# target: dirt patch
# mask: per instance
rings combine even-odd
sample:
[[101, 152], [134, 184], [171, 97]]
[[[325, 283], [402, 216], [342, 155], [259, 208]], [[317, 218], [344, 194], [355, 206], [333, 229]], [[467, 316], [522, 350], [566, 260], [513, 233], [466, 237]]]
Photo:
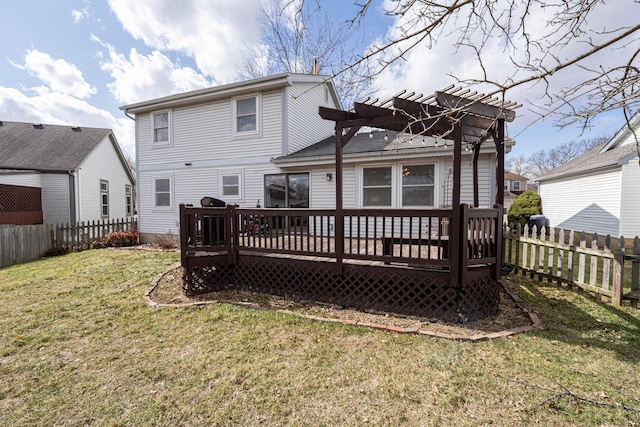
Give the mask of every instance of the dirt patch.
[[388, 326], [416, 331], [428, 331], [433, 335], [445, 334], [456, 337], [463, 336], [467, 337], [493, 335], [500, 332], [502, 336], [513, 334], [503, 332], [528, 330], [535, 322], [529, 311], [515, 295], [504, 289], [501, 292], [500, 306], [497, 314], [478, 321], [465, 323], [449, 323], [436, 319], [414, 316], [407, 316], [382, 312], [366, 311], [329, 304], [238, 290], [226, 290], [189, 297], [182, 292], [182, 269], [178, 267], [171, 269], [156, 279], [154, 286], [145, 294], [154, 305], [181, 305], [216, 302], [237, 304], [255, 308], [285, 311], [308, 317], [351, 323]]

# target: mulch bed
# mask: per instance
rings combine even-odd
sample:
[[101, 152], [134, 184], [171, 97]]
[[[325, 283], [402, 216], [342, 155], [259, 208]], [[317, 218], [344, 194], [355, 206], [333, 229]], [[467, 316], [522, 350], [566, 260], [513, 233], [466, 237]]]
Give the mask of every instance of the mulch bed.
[[215, 303], [229, 303], [255, 309], [272, 310], [313, 319], [355, 325], [396, 332], [413, 333], [451, 339], [474, 341], [508, 336], [542, 327], [536, 314], [529, 310], [517, 296], [506, 288], [502, 290], [500, 306], [497, 314], [478, 321], [465, 323], [448, 323], [441, 320], [414, 316], [406, 316], [389, 313], [369, 311], [297, 299], [290, 299], [277, 296], [245, 291], [227, 290], [188, 297], [182, 292], [182, 270], [177, 264], [156, 278], [145, 295], [148, 304], [155, 307], [177, 307]]

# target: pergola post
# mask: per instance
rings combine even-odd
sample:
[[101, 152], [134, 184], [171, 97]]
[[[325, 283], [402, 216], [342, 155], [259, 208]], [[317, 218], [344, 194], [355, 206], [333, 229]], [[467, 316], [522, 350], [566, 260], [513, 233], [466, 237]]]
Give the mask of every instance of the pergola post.
[[336, 273], [337, 275], [341, 275], [343, 271], [344, 245], [344, 224], [343, 201], [343, 147], [342, 138], [343, 128], [340, 122], [336, 122], [336, 140], [335, 155], [336, 160], [335, 183], [336, 202], [335, 217], [335, 222], [334, 226], [335, 230]]
[[496, 184], [497, 182], [495, 205], [500, 205], [501, 207], [504, 203], [504, 166], [505, 162], [504, 155], [504, 137], [505, 119], [498, 119], [497, 124], [497, 131], [495, 135], [494, 141], [496, 149], [497, 158], [496, 165]]

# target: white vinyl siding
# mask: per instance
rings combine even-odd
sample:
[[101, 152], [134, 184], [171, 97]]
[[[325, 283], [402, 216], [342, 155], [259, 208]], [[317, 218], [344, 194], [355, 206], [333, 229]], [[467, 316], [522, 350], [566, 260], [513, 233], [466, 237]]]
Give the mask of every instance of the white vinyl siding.
[[586, 175], [569, 178], [540, 182], [539, 193], [542, 199], [543, 214], [549, 221], [550, 226], [580, 232], [617, 235], [619, 231], [620, 221], [620, 199], [621, 177], [619, 169], [612, 171]]
[[41, 187], [41, 173], [30, 173], [12, 172], [10, 173], [0, 173], [0, 184], [31, 187]]
[[65, 223], [70, 221], [69, 178], [69, 174], [42, 174], [42, 198], [43, 222], [47, 224], [52, 224]]
[[[493, 206], [495, 203], [495, 191], [492, 187], [492, 176], [495, 175], [494, 165], [491, 161], [491, 155], [487, 154], [481, 154], [478, 160], [478, 177], [479, 199], [479, 206], [483, 207], [488, 206]], [[460, 191], [461, 203], [473, 205], [473, 169], [471, 155], [462, 155], [461, 176], [461, 187]], [[441, 199], [443, 204], [450, 206], [451, 202], [453, 187], [453, 173], [448, 173], [449, 170], [453, 171], [453, 161], [451, 157], [447, 157], [444, 170], [440, 174], [443, 180], [439, 187], [445, 186]]]
[[[78, 195], [76, 199], [76, 220], [87, 221], [98, 220], [102, 218], [108, 218], [115, 219], [127, 217], [127, 211], [125, 189], [125, 185], [133, 185], [119, 156], [111, 140], [108, 136], [102, 140], [80, 166], [79, 170], [75, 176], [75, 184]], [[100, 190], [100, 180], [108, 182], [109, 213], [107, 217], [102, 216]]]
[[334, 103], [331, 96], [326, 102], [325, 93], [325, 89], [326, 85], [314, 83], [299, 83], [287, 89], [288, 119], [289, 130], [288, 135], [288, 152], [282, 154], [289, 154], [319, 141], [336, 134], [334, 132], [335, 122], [322, 119], [318, 113], [318, 106], [325, 106], [331, 108], [339, 108]]
[[[621, 215], [622, 221], [620, 229], [620, 235], [624, 236], [628, 242], [636, 236], [640, 236], [640, 196], [640, 167], [638, 157], [622, 167], [622, 192]], [[627, 247], [630, 247], [630, 243], [627, 242]]]

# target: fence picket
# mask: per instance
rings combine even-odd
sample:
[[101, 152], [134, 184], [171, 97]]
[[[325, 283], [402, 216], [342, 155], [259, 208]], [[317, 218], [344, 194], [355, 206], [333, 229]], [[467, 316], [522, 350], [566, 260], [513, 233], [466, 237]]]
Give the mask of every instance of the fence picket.
[[632, 261], [632, 286], [631, 290], [636, 292], [639, 288], [638, 284], [639, 280], [640, 266], [640, 239], [637, 235], [634, 240], [633, 245], [632, 254], [636, 257]]
[[[579, 255], [578, 278], [578, 283], [585, 283], [584, 278], [585, 280], [585, 270], [586, 256], [583, 251], [579, 251]], [[586, 235], [583, 231], [580, 236], [580, 248], [586, 248]]]
[[[554, 260], [555, 262], [554, 254], [554, 250], [553, 246], [550, 246], [548, 250], [548, 264], [547, 262], [548, 272], [549, 276], [552, 276], [554, 271]], [[549, 231], [549, 242], [554, 243], [555, 243], [555, 230], [552, 226]]]
[[575, 238], [575, 233], [572, 229], [569, 234], [569, 242], [568, 240], [569, 249], [567, 259], [567, 275], [568, 283], [570, 287], [574, 284], [574, 254], [575, 248], [574, 244]]
[[[544, 243], [546, 239], [546, 230], [545, 226], [542, 226], [540, 230], [539, 229], [541, 243], [539, 246], [538, 267], [538, 271], [540, 272], [544, 272], [545, 252], [545, 247]], [[539, 276], [539, 280], [541, 280], [543, 276]]]
[[[606, 290], [610, 290], [610, 277], [611, 263], [611, 259], [604, 257], [603, 260], [602, 288]], [[604, 251], [611, 254], [611, 238], [608, 234], [605, 239]], [[596, 257], [592, 257], [592, 259]]]
[[[597, 257], [590, 255], [589, 283], [592, 287], [596, 287], [597, 283], [598, 261]], [[591, 249], [596, 250], [598, 249], [598, 236], [595, 232], [592, 237], [591, 245]]]
[[[527, 240], [523, 241], [523, 250], [522, 265], [526, 266], [528, 261], [528, 250], [529, 244]], [[523, 236], [526, 240], [529, 236], [528, 234], [529, 229], [527, 225], [525, 223]]]

